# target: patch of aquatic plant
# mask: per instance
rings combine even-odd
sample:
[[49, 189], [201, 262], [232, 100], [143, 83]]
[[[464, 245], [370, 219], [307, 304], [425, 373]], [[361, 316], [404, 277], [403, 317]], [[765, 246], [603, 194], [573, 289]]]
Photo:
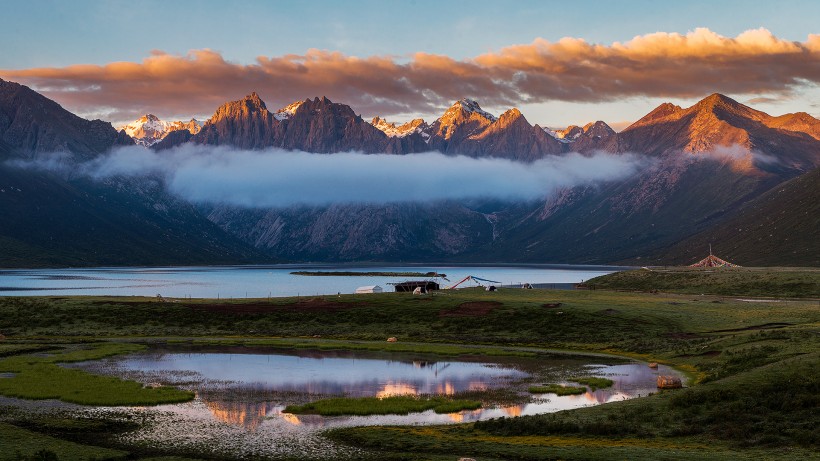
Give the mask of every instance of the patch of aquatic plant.
[[0, 361], [0, 372], [13, 373], [12, 377], [0, 379], [0, 395], [28, 399], [56, 399], [66, 402], [88, 405], [122, 406], [131, 405], [154, 405], [187, 401], [194, 398], [194, 393], [169, 387], [159, 387], [147, 388], [138, 382], [123, 380], [118, 378], [95, 375], [81, 370], [62, 367], [56, 363], [87, 361], [142, 350], [145, 346], [126, 344], [104, 343], [91, 348], [75, 350], [46, 356], [29, 355], [15, 356]]
[[465, 410], [475, 410], [481, 408], [481, 402], [469, 400], [453, 400], [442, 397], [391, 396], [384, 398], [371, 397], [355, 398], [334, 398], [320, 400], [302, 405], [288, 405], [283, 412], [297, 414], [315, 414], [326, 416], [359, 415], [359, 416], [393, 414], [405, 415], [411, 413], [427, 411], [431, 409], [440, 414], [453, 413]]
[[574, 395], [584, 394], [588, 390], [584, 387], [568, 386], [564, 386], [557, 384], [548, 384], [546, 385], [528, 387], [528, 392], [536, 394], [542, 394], [551, 393], [559, 396]]
[[570, 378], [569, 381], [570, 381], [589, 386], [592, 391], [594, 391], [600, 388], [601, 389], [611, 387], [614, 383], [614, 381], [606, 378], [594, 377], [579, 377], [575, 378]]

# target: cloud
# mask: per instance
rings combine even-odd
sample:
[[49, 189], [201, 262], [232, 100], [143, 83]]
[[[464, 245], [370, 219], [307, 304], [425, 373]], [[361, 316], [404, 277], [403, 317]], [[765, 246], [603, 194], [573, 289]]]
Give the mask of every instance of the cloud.
[[257, 58], [253, 64], [232, 63], [213, 50], [195, 50], [182, 57], [157, 51], [141, 62], [116, 62], [103, 65], [74, 65], [66, 67], [0, 70], [1, 77], [26, 83], [80, 114], [103, 113], [110, 117], [128, 119], [149, 112], [178, 116], [211, 113], [217, 105], [255, 90], [276, 107], [304, 98], [322, 95], [351, 105], [358, 113], [389, 115], [415, 113], [435, 113], [460, 97], [477, 97], [488, 108], [547, 101], [599, 102], [628, 97], [699, 97], [716, 91], [733, 94], [790, 94], [807, 84], [820, 84], [820, 35], [810, 35], [805, 42], [784, 41], [764, 29], [749, 30], [733, 38], [722, 36], [708, 29], [699, 28], [686, 34], [657, 32], [606, 45], [594, 44], [578, 38], [564, 38], [554, 43], [540, 38], [529, 44], [511, 46], [462, 61], [440, 55], [417, 53], [409, 57], [377, 56], [362, 58], [313, 49], [304, 54]]
[[717, 161], [729, 163], [741, 169], [750, 169], [754, 166], [765, 165], [769, 165], [778, 163], [778, 159], [772, 156], [744, 146], [736, 144], [726, 146], [721, 145], [715, 146], [710, 150], [706, 151], [701, 154]]
[[776, 97], [760, 96], [758, 97], [754, 97], [744, 102], [748, 105], [765, 104], [778, 104], [783, 103], [793, 98], [782, 96], [784, 97]]
[[80, 174], [99, 179], [120, 176], [134, 177], [153, 176], [162, 178], [170, 192], [195, 203], [216, 203], [259, 208], [284, 207], [295, 205], [324, 205], [338, 203], [376, 203], [427, 202], [489, 198], [518, 201], [542, 198], [559, 188], [623, 178], [639, 170], [644, 163], [635, 156], [599, 153], [591, 156], [576, 154], [548, 157], [530, 164], [495, 158], [480, 159], [431, 153], [403, 155], [350, 153], [318, 154], [282, 150], [248, 151], [229, 148], [187, 145], [158, 153], [141, 147], [123, 147], [95, 160], [72, 166], [63, 161], [18, 162], [17, 165], [52, 170], [56, 168], [67, 174]]

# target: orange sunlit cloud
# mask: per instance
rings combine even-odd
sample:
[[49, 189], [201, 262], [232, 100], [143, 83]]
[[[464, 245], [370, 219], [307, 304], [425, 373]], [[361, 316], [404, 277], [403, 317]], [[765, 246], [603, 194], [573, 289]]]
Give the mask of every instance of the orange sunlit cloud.
[[305, 54], [258, 58], [254, 64], [234, 64], [212, 49], [195, 50], [183, 56], [156, 51], [140, 63], [116, 62], [103, 65], [74, 65], [66, 67], [0, 70], [0, 77], [25, 83], [75, 111], [87, 114], [107, 114], [109, 119], [128, 119], [150, 111], [170, 115], [210, 114], [219, 104], [257, 90], [275, 109], [292, 101], [322, 95], [351, 105], [358, 113], [375, 114], [435, 113], [461, 97], [479, 97], [485, 106], [509, 106], [525, 103], [552, 101], [599, 102], [628, 97], [697, 97], [717, 91], [734, 94], [788, 94], [801, 85], [820, 83], [820, 35], [810, 35], [804, 43], [782, 40], [764, 29], [749, 30], [732, 39], [703, 28], [684, 34], [658, 32], [607, 45], [590, 43], [578, 38], [564, 38], [555, 42], [539, 39], [529, 44], [511, 46], [463, 61], [444, 56], [422, 53], [403, 58], [389, 56], [355, 57], [332, 51], [310, 50]]

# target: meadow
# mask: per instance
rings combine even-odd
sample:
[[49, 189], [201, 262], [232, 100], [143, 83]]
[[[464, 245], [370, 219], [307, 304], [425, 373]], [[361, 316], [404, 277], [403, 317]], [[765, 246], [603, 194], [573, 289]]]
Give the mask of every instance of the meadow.
[[[120, 353], [153, 344], [225, 344], [264, 347], [383, 350], [445, 354], [532, 355], [543, 349], [614, 354], [672, 365], [691, 376], [687, 389], [660, 391], [647, 397], [571, 411], [447, 426], [343, 428], [326, 433], [330, 439], [362, 448], [372, 459], [455, 459], [459, 456], [489, 459], [817, 459], [820, 398], [820, 305], [816, 298], [820, 271], [735, 271], [709, 279], [699, 272], [695, 293], [686, 274], [663, 288], [640, 272], [615, 274], [590, 281], [595, 290], [535, 290], [509, 289], [491, 292], [475, 289], [444, 291], [422, 296], [393, 293], [292, 298], [224, 300], [168, 300], [128, 297], [78, 297], [0, 298], [0, 372], [14, 375], [0, 379], [0, 394], [34, 398], [53, 398], [94, 404], [93, 399], [75, 398], [73, 389], [42, 384], [47, 380], [68, 381], [53, 369], [76, 371], [56, 364]], [[7, 447], [0, 459], [32, 459], [42, 448], [62, 459], [152, 459], [163, 455], [210, 460], [211, 453], [158, 451], [125, 444], [113, 435], [130, 429], [99, 418], [90, 430], [79, 431], [72, 416], [44, 417], [6, 406], [0, 410], [0, 446]], [[189, 399], [181, 391], [142, 388], [115, 381], [99, 383], [98, 396], [140, 396], [142, 404]], [[751, 289], [726, 288], [739, 276], [756, 282], [736, 282]], [[25, 373], [27, 385], [11, 384]]]

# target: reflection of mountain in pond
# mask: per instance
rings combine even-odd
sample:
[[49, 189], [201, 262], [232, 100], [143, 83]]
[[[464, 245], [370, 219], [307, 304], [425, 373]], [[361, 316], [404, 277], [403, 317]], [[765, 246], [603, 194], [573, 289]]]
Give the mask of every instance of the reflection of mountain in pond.
[[219, 420], [233, 425], [242, 426], [249, 430], [255, 430], [267, 416], [273, 414], [276, 405], [264, 402], [260, 403], [243, 402], [231, 401], [233, 402], [213, 401], [209, 401], [203, 400], [203, 402], [215, 418]]
[[509, 416], [514, 417], [521, 416], [525, 405], [521, 404], [517, 405], [505, 407], [502, 407], [502, 410]]

